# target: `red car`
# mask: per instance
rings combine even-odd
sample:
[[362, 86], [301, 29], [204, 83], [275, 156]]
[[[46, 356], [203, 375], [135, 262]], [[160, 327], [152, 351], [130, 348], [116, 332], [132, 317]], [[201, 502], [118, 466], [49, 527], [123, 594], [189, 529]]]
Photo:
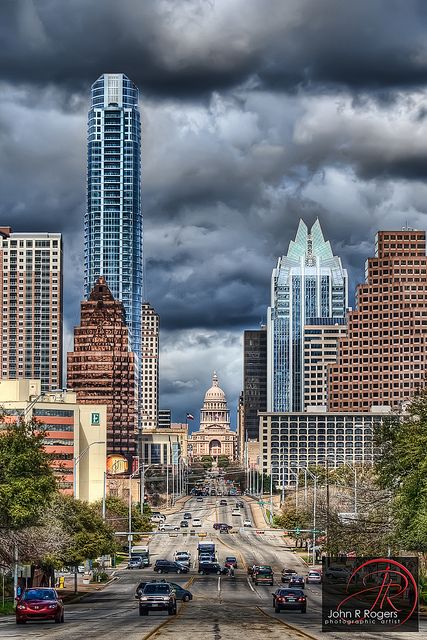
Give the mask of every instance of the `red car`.
[[16, 613], [16, 624], [24, 624], [28, 621], [35, 620], [52, 620], [56, 623], [64, 623], [64, 606], [55, 589], [49, 588], [38, 587], [26, 589], [22, 592], [21, 596], [17, 598]]

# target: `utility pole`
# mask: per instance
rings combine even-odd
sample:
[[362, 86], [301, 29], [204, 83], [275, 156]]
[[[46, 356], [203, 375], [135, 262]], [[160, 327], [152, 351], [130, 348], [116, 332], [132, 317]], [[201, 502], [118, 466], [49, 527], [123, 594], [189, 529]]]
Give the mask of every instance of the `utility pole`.
[[166, 508], [170, 507], [169, 506], [169, 463], [167, 459], [166, 462], [166, 504]]
[[140, 469], [140, 510], [142, 516], [144, 512], [145, 490], [145, 471], [144, 464], [142, 461]]
[[329, 523], [330, 517], [329, 519], [330, 502], [329, 479], [329, 461], [327, 457], [326, 458], [326, 541], [328, 545], [329, 543]]
[[106, 503], [107, 483], [107, 473], [108, 472], [104, 471], [103, 478], [103, 490], [102, 511], [102, 516], [104, 522], [106, 518]]
[[129, 560], [131, 559], [132, 535], [131, 536], [132, 528], [132, 512], [131, 514], [132, 506], [132, 474], [130, 474], [129, 477], [129, 492], [128, 515], [128, 550]]

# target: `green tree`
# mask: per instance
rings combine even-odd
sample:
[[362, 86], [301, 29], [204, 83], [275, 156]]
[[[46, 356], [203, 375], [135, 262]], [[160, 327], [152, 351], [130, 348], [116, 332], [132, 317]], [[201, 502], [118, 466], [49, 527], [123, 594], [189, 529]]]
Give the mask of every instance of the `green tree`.
[[396, 525], [396, 540], [403, 549], [427, 553], [427, 389], [419, 393], [409, 405], [407, 414], [403, 416], [395, 415], [384, 421], [377, 431], [376, 436], [376, 444], [381, 448], [381, 454], [377, 465], [377, 469], [381, 486], [389, 491], [392, 498], [394, 507], [393, 512]]
[[218, 458], [218, 467], [221, 468], [225, 468], [229, 467], [230, 463], [229, 457], [225, 455], [220, 455]]
[[[312, 514], [305, 509], [298, 508], [298, 509], [293, 506], [284, 505], [285, 507], [280, 514], [276, 515], [274, 519], [274, 524], [279, 527], [285, 529], [297, 529], [299, 530], [312, 528], [313, 524], [312, 519]], [[291, 537], [294, 538], [297, 546], [299, 542], [311, 535], [306, 532], [297, 534], [296, 532], [292, 532]]]
[[[115, 531], [125, 531], [128, 529], [129, 515], [129, 507], [127, 502], [116, 496], [109, 496], [106, 500], [106, 517], [105, 522]], [[148, 532], [152, 531], [153, 527], [152, 523], [150, 522], [151, 510], [148, 505], [144, 505], [144, 515], [140, 514], [140, 505], [131, 507], [131, 521], [132, 531], [144, 531]], [[102, 501], [97, 501], [94, 505], [100, 517], [102, 513]]]
[[27, 421], [20, 417], [17, 423], [6, 425], [2, 423], [0, 433], [0, 529], [17, 530], [39, 524], [56, 491], [56, 481], [50, 465], [51, 457], [45, 450], [43, 444], [45, 430], [42, 424], [34, 419]]
[[213, 458], [210, 456], [202, 456], [201, 458], [201, 462], [205, 470], [211, 469], [212, 467], [213, 462]]
[[67, 543], [58, 555], [61, 563], [65, 565], [77, 565], [88, 559], [93, 559], [101, 555], [114, 554], [117, 549], [117, 541], [112, 527], [104, 523], [96, 505], [81, 501], [58, 493], [53, 504], [54, 512], [68, 539]]

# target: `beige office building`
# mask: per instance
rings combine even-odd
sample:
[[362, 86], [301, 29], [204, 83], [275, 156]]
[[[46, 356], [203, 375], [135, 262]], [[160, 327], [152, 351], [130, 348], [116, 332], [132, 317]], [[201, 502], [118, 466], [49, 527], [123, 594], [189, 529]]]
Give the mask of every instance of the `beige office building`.
[[5, 424], [14, 422], [21, 417], [28, 420], [34, 417], [44, 425], [46, 429], [44, 444], [47, 452], [53, 454], [52, 465], [58, 480], [58, 487], [64, 493], [89, 502], [101, 499], [103, 495], [104, 475], [106, 468], [106, 432], [107, 410], [106, 405], [78, 405], [75, 392], [66, 391], [42, 392], [40, 380], [30, 379], [0, 381], [0, 404], [5, 414]]
[[344, 318], [324, 319], [325, 324], [321, 324], [305, 325], [304, 330], [304, 412], [311, 407], [327, 406], [328, 365], [336, 363], [339, 340], [346, 335], [347, 330], [347, 326]]

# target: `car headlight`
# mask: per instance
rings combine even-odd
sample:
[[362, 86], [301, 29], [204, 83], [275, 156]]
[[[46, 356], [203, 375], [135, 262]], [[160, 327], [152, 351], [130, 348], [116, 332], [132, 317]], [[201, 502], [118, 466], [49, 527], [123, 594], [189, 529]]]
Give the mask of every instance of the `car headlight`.
[[48, 608], [51, 609], [56, 609], [57, 607], [57, 605], [55, 604], [52, 604], [48, 605]]
[[148, 597], [144, 596], [141, 596], [140, 599], [145, 601], [148, 600]]
[[19, 604], [18, 606], [17, 604], [17, 609], [22, 610], [26, 609], [26, 605], [24, 604]]
[[169, 601], [169, 596], [164, 596], [163, 600], [166, 602]]

